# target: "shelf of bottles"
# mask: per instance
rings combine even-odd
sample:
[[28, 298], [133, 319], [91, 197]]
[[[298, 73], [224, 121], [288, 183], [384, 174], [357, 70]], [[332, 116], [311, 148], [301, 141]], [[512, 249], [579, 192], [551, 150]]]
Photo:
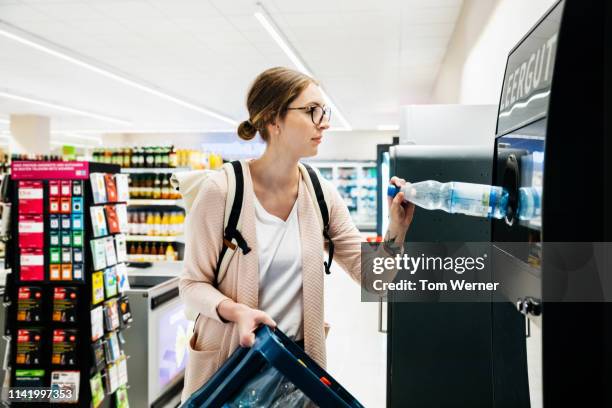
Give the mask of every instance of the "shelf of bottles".
[[360, 230], [367, 231], [375, 229], [376, 225], [376, 195], [377, 171], [375, 162], [353, 162], [339, 161], [321, 162], [313, 161], [308, 163], [318, 169], [322, 177], [330, 181], [335, 185], [345, 202], [355, 224]]
[[116, 164], [122, 167], [122, 172], [131, 173], [150, 173], [163, 172], [163, 169], [171, 169], [172, 172], [179, 170], [196, 169], [214, 169], [222, 166], [222, 160], [220, 156], [213, 153], [190, 149], [177, 149], [173, 146], [135, 146], [137, 147], [114, 148], [100, 148], [94, 149], [92, 156], [92, 160], [96, 162]]
[[130, 242], [128, 246], [128, 262], [174, 262], [179, 261], [179, 251], [175, 243], [169, 242]]

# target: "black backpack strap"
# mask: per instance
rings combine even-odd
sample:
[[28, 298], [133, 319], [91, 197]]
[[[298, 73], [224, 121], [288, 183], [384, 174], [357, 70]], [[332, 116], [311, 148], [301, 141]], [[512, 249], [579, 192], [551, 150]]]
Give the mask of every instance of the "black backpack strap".
[[328, 261], [324, 263], [326, 275], [331, 273], [330, 268], [333, 260], [334, 250], [334, 244], [329, 234], [329, 212], [320, 181], [316, 172], [309, 164], [302, 163], [307, 171], [315, 193], [316, 199], [320, 212], [323, 224], [323, 235], [328, 243]]
[[[218, 273], [222, 261], [226, 253], [228, 248], [235, 249], [237, 244], [245, 255], [249, 253], [251, 250], [243, 236], [237, 228], [242, 208], [244, 195], [244, 177], [242, 167], [242, 163], [239, 161], [233, 161], [230, 163], [232, 167], [235, 179], [235, 188], [234, 197], [227, 225], [225, 227], [223, 239], [223, 246], [217, 262], [216, 271]], [[236, 244], [232, 243], [235, 239]]]

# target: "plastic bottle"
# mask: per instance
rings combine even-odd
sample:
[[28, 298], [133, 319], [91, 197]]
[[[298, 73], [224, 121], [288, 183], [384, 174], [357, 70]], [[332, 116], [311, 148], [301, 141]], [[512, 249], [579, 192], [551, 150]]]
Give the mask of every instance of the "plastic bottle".
[[169, 243], [166, 249], [166, 260], [169, 261], [176, 261], [177, 259], [177, 255], [175, 250], [172, 244], [170, 243]]
[[[413, 183], [408, 183], [402, 187], [390, 185], [388, 189], [388, 195], [393, 197], [401, 191], [405, 196], [405, 200], [409, 201], [420, 207], [431, 210], [440, 209], [450, 213], [459, 213], [474, 216], [502, 219], [506, 216], [508, 205], [509, 194], [503, 187], [469, 183], [454, 182], [442, 183], [436, 181], [428, 180], [423, 182]], [[522, 220], [530, 220], [540, 216], [541, 200], [541, 189], [536, 187], [521, 187], [519, 191], [518, 218]]]
[[403, 192], [406, 200], [411, 202], [420, 207], [431, 210], [440, 209], [450, 213], [460, 213], [468, 215], [492, 218], [501, 218], [505, 216], [508, 198], [508, 193], [501, 187], [477, 184], [455, 182], [441, 183], [437, 181], [429, 180], [416, 183], [408, 183], [400, 188], [390, 184], [387, 195], [394, 197], [398, 192]]

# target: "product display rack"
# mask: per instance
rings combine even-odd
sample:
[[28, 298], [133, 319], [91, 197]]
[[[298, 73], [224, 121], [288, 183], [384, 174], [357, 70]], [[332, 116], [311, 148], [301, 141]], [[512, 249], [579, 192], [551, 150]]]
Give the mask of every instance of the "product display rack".
[[[92, 340], [93, 326], [102, 324], [104, 336], [123, 337], [121, 333], [131, 322], [129, 303], [118, 281], [127, 281], [127, 275], [120, 277], [119, 270], [124, 256], [120, 256], [118, 235], [122, 235], [122, 230], [95, 237], [92, 207], [112, 207], [113, 212], [126, 201], [117, 200], [94, 204], [91, 174], [102, 173], [113, 179], [113, 175], [119, 172], [119, 166], [84, 162], [30, 162], [25, 171], [20, 162], [14, 162], [9, 190], [13, 209], [11, 216], [11, 239], [8, 244], [10, 256], [8, 260], [12, 272], [8, 275], [4, 299], [7, 313], [5, 336], [9, 343], [7, 385], [11, 387], [43, 387], [55, 389], [65, 389], [78, 386], [78, 399], [72, 403], [56, 402], [53, 406], [66, 406], [127, 407], [127, 376], [122, 377], [120, 387], [116, 376], [113, 391], [107, 393], [108, 385], [102, 386], [103, 398], [97, 405], [92, 405], [92, 391], [90, 383], [91, 378], [107, 378], [111, 371], [117, 376], [121, 366], [127, 372], [127, 357], [123, 353], [124, 344], [115, 343], [119, 348], [112, 358], [95, 356]], [[117, 263], [105, 266], [106, 280], [103, 289], [103, 301], [94, 306], [94, 257], [91, 242], [110, 239]], [[24, 228], [21, 220], [24, 198], [24, 181], [30, 181], [41, 187], [34, 196], [42, 202], [34, 205], [42, 209], [36, 221], [42, 220], [42, 228]], [[54, 205], [58, 197], [56, 188], [63, 182], [71, 183], [73, 189], [68, 196], [64, 196], [65, 189], [61, 188], [61, 208], [65, 215], [71, 216], [70, 229], [64, 227], [65, 216], [57, 226]], [[42, 234], [42, 255], [36, 256], [36, 273], [32, 274], [32, 262], [22, 264], [27, 248], [21, 248], [27, 240], [39, 242]], [[92, 322], [92, 310], [104, 304], [102, 322]], [[11, 406], [50, 406], [48, 402], [11, 402]], [[104, 319], [107, 311], [121, 322], [112, 329]], [[55, 265], [56, 247], [61, 250], [61, 266]], [[112, 304], [125, 306], [124, 313], [118, 308], [110, 308]], [[106, 350], [106, 343], [99, 341], [100, 351]], [[69, 201], [72, 212], [68, 214], [64, 207]], [[38, 235], [25, 236], [33, 231]], [[67, 263], [69, 251], [72, 258]], [[63, 234], [70, 231], [69, 238]]]

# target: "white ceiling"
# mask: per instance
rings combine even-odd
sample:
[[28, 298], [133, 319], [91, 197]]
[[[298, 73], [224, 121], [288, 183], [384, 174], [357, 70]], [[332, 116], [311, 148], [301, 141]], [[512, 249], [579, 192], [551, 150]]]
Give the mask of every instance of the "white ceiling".
[[[258, 73], [271, 66], [291, 66], [291, 62], [253, 16], [256, 6], [253, 0], [0, 0], [0, 20], [36, 36], [100, 66], [200, 106], [211, 109], [239, 121], [246, 119], [245, 96], [250, 83]], [[398, 124], [398, 105], [410, 103], [427, 103], [462, 5], [462, 0], [264, 0], [264, 4], [274, 20], [320, 82], [354, 129], [373, 129], [382, 124]], [[47, 101], [130, 121], [134, 129], [227, 129], [232, 127], [219, 120], [110, 79], [17, 42], [0, 36], [0, 90]], [[0, 97], [0, 118], [15, 113], [37, 113], [51, 116], [53, 129], [124, 129], [128, 127], [66, 113]]]

